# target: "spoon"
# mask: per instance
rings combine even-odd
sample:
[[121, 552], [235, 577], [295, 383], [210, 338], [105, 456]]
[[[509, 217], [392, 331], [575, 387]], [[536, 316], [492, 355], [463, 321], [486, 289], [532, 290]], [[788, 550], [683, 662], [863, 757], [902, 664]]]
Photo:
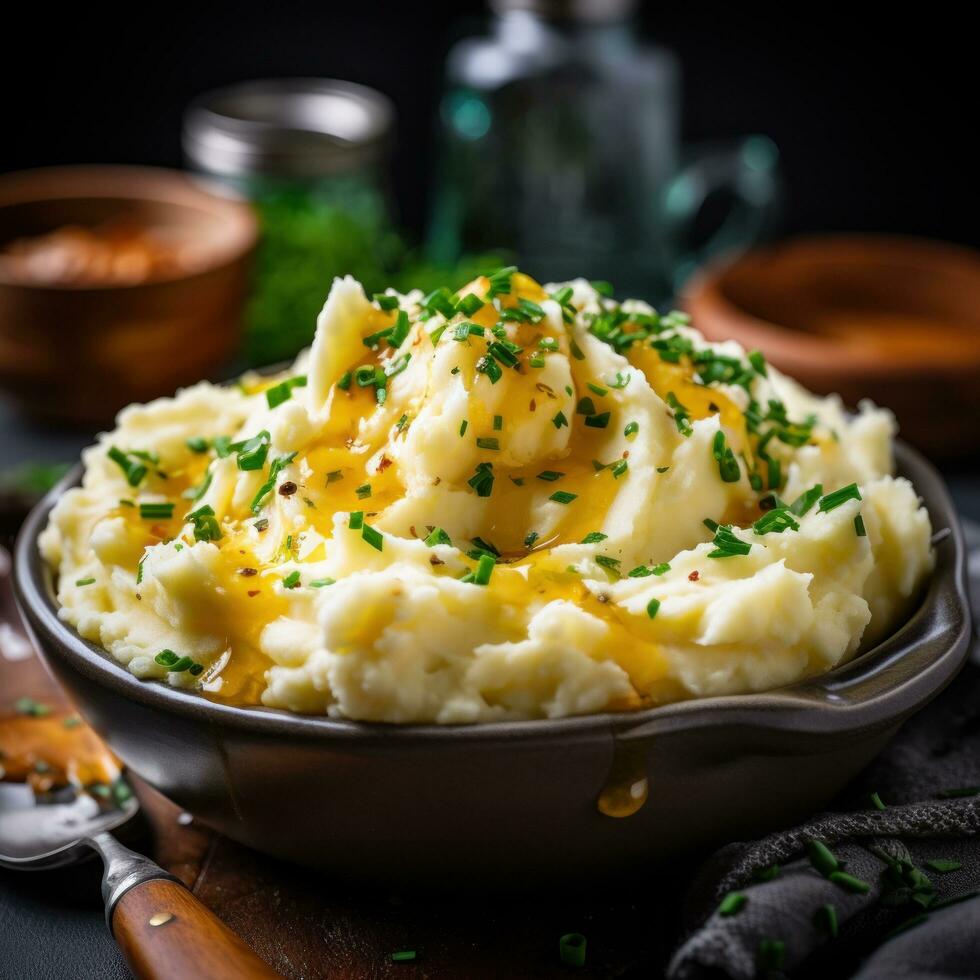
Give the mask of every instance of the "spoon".
[[168, 978], [276, 978], [280, 977], [186, 889], [180, 882], [149, 859], [120, 844], [110, 831], [123, 829], [136, 815], [140, 807], [133, 796], [118, 808], [104, 813], [96, 799], [81, 793], [69, 801], [36, 804], [33, 790], [25, 784], [0, 783], [0, 866], [20, 870], [43, 870], [63, 867], [85, 859], [93, 849], [103, 860], [102, 894], [105, 903], [107, 924], [135, 976], [152, 980]]
[[123, 779], [103, 796], [52, 778], [52, 774], [106, 762], [107, 772], [115, 772], [115, 761], [89, 727], [66, 711], [52, 710], [50, 703], [67, 708], [61, 695], [42, 672], [9, 600], [6, 555], [0, 548], [0, 690], [5, 694], [44, 693], [44, 702], [21, 696], [17, 714], [11, 715], [0, 704], [0, 866], [16, 870], [47, 870], [67, 866], [88, 858], [94, 850], [103, 860], [102, 890], [108, 927], [135, 976], [144, 980], [229, 980], [233, 978], [281, 978], [178, 881], [148, 858], [122, 845], [111, 832], [125, 832], [139, 812], [139, 803]]

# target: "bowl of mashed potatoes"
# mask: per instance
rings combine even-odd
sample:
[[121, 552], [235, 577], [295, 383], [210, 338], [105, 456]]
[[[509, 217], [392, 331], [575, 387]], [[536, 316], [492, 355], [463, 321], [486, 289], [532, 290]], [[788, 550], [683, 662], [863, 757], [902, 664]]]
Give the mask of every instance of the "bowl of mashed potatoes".
[[222, 386], [200, 383], [169, 398], [127, 408], [24, 529], [18, 579], [25, 615], [57, 673], [118, 754], [153, 784], [238, 839], [295, 860], [360, 873], [479, 870], [559, 868], [572, 848], [585, 866], [610, 867], [778, 824], [825, 802], [962, 663], [969, 629], [960, 534], [949, 499], [931, 466], [896, 441], [892, 415], [867, 403], [851, 414], [837, 399], [816, 397], [736, 343], [708, 343], [685, 314], [614, 299], [605, 283], [542, 284], [505, 267], [453, 291], [368, 296], [353, 278], [335, 280], [318, 320], [314, 344], [289, 368]]

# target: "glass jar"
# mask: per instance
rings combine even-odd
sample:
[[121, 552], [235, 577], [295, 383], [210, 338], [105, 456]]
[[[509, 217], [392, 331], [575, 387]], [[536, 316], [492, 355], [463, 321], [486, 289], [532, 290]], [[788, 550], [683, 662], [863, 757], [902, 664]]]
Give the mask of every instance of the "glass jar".
[[395, 115], [388, 98], [362, 85], [326, 79], [285, 79], [249, 82], [209, 92], [197, 99], [186, 111], [182, 144], [190, 165], [200, 173], [217, 179], [255, 203], [263, 236], [257, 257], [253, 292], [246, 316], [245, 358], [250, 365], [261, 365], [290, 357], [311, 340], [317, 316], [334, 276], [350, 274], [360, 279], [369, 291], [382, 289], [399, 257], [399, 240], [393, 231], [386, 167]]
[[[687, 164], [682, 158], [679, 117], [680, 81], [677, 62], [669, 51], [639, 42], [632, 22], [633, 0], [494, 0], [488, 35], [460, 40], [449, 53], [440, 117], [440, 171], [428, 241], [431, 257], [446, 264], [466, 252], [509, 248], [523, 268], [540, 280], [563, 280], [580, 275], [613, 281], [619, 294], [660, 300], [669, 295], [694, 263], [718, 248], [750, 242], [761, 230], [774, 198], [774, 146], [759, 138], [709, 150]], [[709, 196], [727, 192], [733, 201], [707, 247], [691, 248], [695, 219]]]

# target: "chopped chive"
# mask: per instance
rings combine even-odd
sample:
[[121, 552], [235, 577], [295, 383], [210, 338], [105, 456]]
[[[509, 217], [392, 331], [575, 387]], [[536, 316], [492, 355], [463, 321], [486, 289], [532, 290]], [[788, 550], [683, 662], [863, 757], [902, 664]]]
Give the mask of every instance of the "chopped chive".
[[175, 653], [167, 648], [156, 655], [154, 659], [157, 664], [161, 666], [169, 667], [177, 663], [180, 657]]
[[780, 874], [780, 867], [777, 863], [769, 866], [758, 869], [753, 876], [755, 880], [762, 882], [773, 880]]
[[475, 474], [467, 481], [469, 486], [471, 486], [480, 497], [487, 497], [491, 496], [494, 480], [494, 476], [492, 470], [492, 464], [488, 463], [482, 463], [477, 466]]
[[590, 416], [596, 414], [595, 406], [591, 398], [587, 397], [584, 397], [578, 401], [576, 408], [576, 413], [581, 415]]
[[149, 503], [140, 503], [139, 508], [140, 517], [143, 519], [159, 519], [168, 520], [172, 518], [175, 505], [171, 502], [163, 503], [151, 502]]
[[326, 474], [326, 485], [339, 481], [343, 479], [343, 475], [341, 470], [334, 470], [336, 471], [331, 471]]
[[[718, 526], [712, 543], [717, 547], [708, 554], [707, 558], [721, 559], [738, 556], [744, 556], [749, 554], [751, 550], [751, 544], [743, 541], [736, 536], [730, 526]], [[707, 518], [704, 523], [708, 523]]]
[[546, 470], [537, 474], [538, 479], [549, 482], [554, 482], [562, 478], [565, 474], [559, 471]]
[[535, 531], [531, 531], [524, 537], [524, 546], [528, 549], [532, 548], [539, 537], [538, 533]]
[[461, 313], [466, 316], [472, 316], [485, 305], [484, 301], [480, 299], [477, 295], [472, 293], [462, 297], [456, 305], [456, 312]]
[[869, 799], [874, 808], [880, 811], [886, 809], [886, 806], [881, 799], [880, 795], [876, 791], [870, 795]]
[[493, 555], [484, 553], [479, 556], [477, 569], [473, 572], [473, 584], [484, 586], [489, 584], [496, 563]]
[[925, 861], [926, 865], [932, 870], [938, 873], [948, 873], [960, 869], [962, 866], [960, 862], [950, 859], [938, 858]]
[[500, 447], [498, 437], [478, 437], [476, 440], [476, 445], [482, 449], [495, 451], [499, 451]]
[[806, 843], [806, 852], [812, 866], [821, 874], [826, 877], [839, 870], [840, 865], [836, 856], [822, 841], [815, 839], [809, 839]]
[[668, 405], [672, 410], [675, 424], [679, 432], [687, 438], [692, 434], [693, 430], [690, 420], [690, 414], [688, 410], [677, 398], [673, 392], [667, 392], [666, 401]]
[[499, 365], [491, 356], [485, 355], [476, 362], [476, 371], [486, 374], [492, 384], [496, 384], [502, 376], [502, 371]]
[[942, 791], [937, 795], [941, 798], [960, 798], [980, 795], [980, 786], [965, 786], [961, 787], [950, 788]]
[[765, 359], [762, 353], [756, 349], [748, 353], [747, 357], [752, 367], [757, 374], [763, 377], [767, 377], [767, 367]]
[[96, 579], [94, 577], [85, 578], [76, 580], [75, 585], [80, 587], [89, 585], [95, 583]]
[[15, 701], [14, 708], [15, 712], [20, 715], [34, 717], [44, 717], [51, 713], [51, 708], [47, 705], [30, 697], [20, 697]]
[[467, 429], [468, 425], [468, 420], [463, 419], [460, 425], [459, 430], [459, 436], [462, 437], [465, 433]]
[[792, 513], [799, 517], [805, 516], [812, 508], [815, 503], [819, 500], [823, 493], [823, 488], [822, 484], [817, 484], [802, 494], [791, 504], [789, 508]]
[[637, 421], [632, 421], [627, 424], [624, 430], [624, 436], [628, 438], [629, 437], [635, 435], [639, 430], [639, 425]]
[[203, 542], [219, 540], [223, 537], [212, 506], [206, 505], [185, 515], [184, 520], [192, 523], [195, 540]]
[[503, 295], [511, 293], [511, 278], [514, 273], [518, 271], [516, 266], [509, 266], [498, 269], [488, 276], [489, 282], [489, 286], [487, 294], [487, 299], [489, 300], [498, 295]]
[[367, 524], [363, 524], [362, 531], [362, 539], [372, 547], [379, 551], [383, 551], [383, 535], [374, 528]]
[[415, 950], [402, 950], [390, 953], [392, 962], [410, 962], [415, 960], [417, 955]]
[[659, 611], [661, 604], [660, 599], [652, 598], [647, 605], [647, 614], [650, 619], [654, 619]]
[[381, 293], [374, 293], [372, 297], [373, 301], [384, 311], [390, 311], [398, 307], [399, 303], [398, 297], [394, 295]]
[[295, 589], [300, 583], [300, 573], [298, 570], [294, 570], [282, 579], [283, 587], [287, 589]]
[[290, 399], [294, 388], [306, 386], [307, 382], [306, 376], [301, 375], [283, 381], [265, 391], [268, 407], [272, 409]]
[[577, 499], [578, 495], [564, 491], [559, 490], [550, 495], [549, 499], [562, 504], [568, 504]]
[[585, 425], [591, 427], [603, 429], [607, 427], [610, 419], [610, 413], [609, 411], [598, 414], [590, 415], [585, 418]]
[[397, 315], [396, 322], [388, 339], [388, 344], [393, 348], [399, 348], [407, 337], [410, 330], [410, 323], [408, 313], [400, 309]]
[[503, 417], [500, 415], [495, 415], [493, 419], [493, 429], [496, 431], [501, 431], [503, 424]]
[[744, 893], [736, 892], [729, 892], [721, 902], [718, 908], [719, 915], [726, 917], [730, 917], [736, 915], [744, 908], [748, 901], [747, 897]]
[[589, 533], [582, 539], [581, 544], [592, 544], [600, 542], [607, 539], [607, 535], [601, 532], [595, 531]]
[[264, 467], [269, 449], [270, 435], [268, 431], [263, 431], [256, 436], [244, 442], [237, 453], [237, 469], [244, 471], [260, 470]]
[[761, 970], [765, 974], [782, 970], [785, 960], [785, 944], [782, 940], [772, 939], [764, 939], [759, 942], [758, 953], [758, 959]]
[[352, 379], [352, 372], [347, 370], [336, 383], [336, 385], [340, 390], [349, 390]]
[[529, 358], [529, 365], [533, 368], [544, 368], [546, 363], [544, 356], [539, 354], [535, 354]]
[[360, 530], [363, 525], [363, 518], [364, 516], [362, 511], [355, 511], [350, 513], [348, 525], [351, 530]]
[[107, 452], [108, 457], [120, 467], [125, 475], [129, 485], [134, 487], [138, 486], [147, 473], [147, 467], [141, 463], [135, 462], [129, 458], [132, 453], [127, 454], [116, 447], [111, 447]]
[[185, 443], [189, 450], [197, 454], [202, 454], [208, 451], [209, 447], [209, 443], [206, 438], [198, 436], [199, 437], [191, 437], [185, 440]]
[[560, 429], [564, 426], [568, 426], [568, 420], [562, 411], [560, 411], [553, 417], [552, 422], [556, 429]]
[[854, 524], [856, 535], [859, 537], [865, 537], [867, 534], [862, 514], [858, 514], [854, 519]]
[[329, 586], [335, 584], [336, 580], [332, 578], [326, 577], [325, 578], [314, 580], [308, 583], [311, 588], [320, 588]]
[[659, 576], [664, 574], [670, 570], [670, 564], [665, 562], [652, 566], [640, 565], [633, 569], [628, 573], [628, 577], [638, 578], [652, 576]]
[[613, 477], [617, 479], [628, 471], [628, 462], [626, 459], [622, 459], [612, 466]]
[[587, 941], [585, 936], [579, 933], [570, 933], [560, 937], [559, 944], [559, 954], [561, 962], [566, 966], [581, 967], [585, 966]]
[[424, 539], [424, 543], [430, 547], [437, 545], [451, 545], [452, 541], [448, 533], [440, 527], [434, 527], [429, 535]]
[[777, 508], [768, 512], [751, 526], [757, 534], [762, 535], [769, 533], [782, 533], [787, 530], [798, 531], [800, 526], [786, 508]]
[[846, 502], [853, 499], [861, 501], [862, 497], [856, 483], [852, 483], [822, 497], [818, 507], [818, 512], [829, 512], [840, 506]]
[[829, 880], [851, 892], [862, 894], [869, 892], [871, 887], [869, 883], [846, 872], [839, 870], [834, 870], [827, 876]]
[[620, 560], [606, 555], [595, 555], [594, 561], [609, 572], [617, 577], [620, 575]]
[[608, 389], [601, 386], [592, 382], [588, 382], [587, 386], [592, 392], [601, 397], [608, 394]]
[[831, 938], [836, 938], [839, 930], [837, 911], [835, 905], [827, 903], [821, 906], [817, 909], [814, 917], [814, 924]]
[[372, 489], [370, 484], [364, 484], [356, 488], [355, 492], [357, 497], [360, 499], [365, 499], [370, 497], [372, 493]]
[[718, 465], [720, 476], [723, 482], [730, 483], [738, 482], [740, 478], [740, 467], [732, 449], [727, 445], [724, 431], [720, 429], [715, 434], [712, 447], [712, 454]]

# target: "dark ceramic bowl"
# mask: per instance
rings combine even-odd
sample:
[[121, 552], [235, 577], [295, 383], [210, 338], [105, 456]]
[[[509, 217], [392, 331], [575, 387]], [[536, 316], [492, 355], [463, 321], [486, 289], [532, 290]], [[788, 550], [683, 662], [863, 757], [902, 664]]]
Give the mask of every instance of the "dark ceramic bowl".
[[[764, 693], [688, 701], [632, 713], [468, 726], [391, 726], [295, 715], [280, 710], [226, 707], [158, 682], [142, 682], [58, 619], [50, 572], [38, 556], [37, 538], [58, 495], [80, 478], [77, 469], [31, 513], [18, 540], [14, 581], [23, 614], [50, 667], [84, 715], [128, 766], [183, 807], [236, 840], [289, 860], [358, 877], [450, 881], [535, 878], [627, 871], [701, 845], [748, 837], [797, 821], [824, 804], [883, 747], [902, 722], [949, 683], [966, 658], [970, 629], [966, 591], [964, 542], [952, 503], [936, 471], [918, 453], [898, 446], [899, 470], [913, 481], [928, 508], [937, 533], [936, 569], [914, 614], [892, 637], [845, 666], [801, 683]], [[610, 783], [627, 788], [646, 778], [650, 796], [631, 816], [614, 818], [601, 813], [596, 802]]]

